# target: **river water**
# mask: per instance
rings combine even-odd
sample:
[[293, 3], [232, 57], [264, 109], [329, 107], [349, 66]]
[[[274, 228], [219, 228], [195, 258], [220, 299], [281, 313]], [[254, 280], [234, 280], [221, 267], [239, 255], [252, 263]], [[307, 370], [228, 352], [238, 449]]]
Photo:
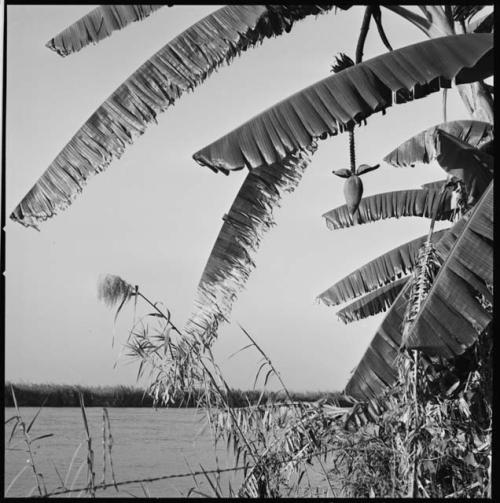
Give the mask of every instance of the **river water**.
[[[216, 468], [217, 464], [210, 429], [206, 424], [204, 413], [195, 409], [160, 409], [156, 411], [151, 408], [108, 408], [113, 440], [112, 457], [116, 481], [133, 480], [200, 470], [200, 464], [206, 470]], [[37, 471], [43, 474], [43, 480], [49, 493], [61, 485], [61, 478], [67, 488], [86, 487], [87, 475], [87, 440], [81, 410], [77, 408], [47, 408], [42, 409], [30, 431], [31, 438], [52, 433], [51, 437], [40, 439], [34, 443], [34, 458]], [[5, 490], [8, 497], [37, 495], [36, 482], [21, 432], [16, 431], [9, 445], [8, 443], [14, 420], [5, 425]], [[138, 496], [165, 497], [186, 496], [192, 486], [206, 494], [212, 494], [208, 481], [202, 474], [195, 479], [191, 476], [150, 483], [136, 484], [121, 486], [119, 494], [114, 488], [98, 491], [97, 496]], [[96, 483], [101, 483], [103, 476], [103, 410], [99, 407], [89, 407], [86, 409], [95, 460]], [[233, 459], [222, 446], [217, 449], [218, 464], [220, 468], [235, 466]], [[38, 409], [23, 406], [20, 411], [24, 421], [28, 425]], [[227, 490], [229, 478], [233, 481], [232, 487], [237, 487], [238, 474], [221, 475], [221, 487]], [[5, 408], [5, 421], [15, 414], [15, 408]], [[106, 467], [106, 482], [112, 482], [109, 461]], [[20, 475], [10, 488], [7, 487], [22, 470]]]

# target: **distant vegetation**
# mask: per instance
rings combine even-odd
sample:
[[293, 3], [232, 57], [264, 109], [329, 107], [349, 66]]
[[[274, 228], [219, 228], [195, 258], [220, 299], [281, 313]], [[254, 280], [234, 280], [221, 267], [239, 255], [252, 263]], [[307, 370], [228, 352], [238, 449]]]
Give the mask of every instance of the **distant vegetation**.
[[[45, 407], [79, 407], [78, 391], [82, 392], [86, 407], [153, 407], [153, 399], [147, 394], [143, 388], [128, 386], [91, 386], [48, 384], [16, 384], [7, 382], [4, 389], [4, 403], [6, 407], [14, 406], [10, 387], [13, 386], [19, 406], [28, 406], [39, 407], [45, 400]], [[304, 402], [313, 402], [325, 397], [329, 402], [342, 406], [347, 406], [339, 392], [311, 392], [290, 392], [293, 400]], [[230, 391], [228, 402], [234, 407], [238, 407], [257, 403], [261, 392], [258, 390], [244, 391], [237, 389]], [[195, 407], [198, 397], [195, 393], [190, 396], [183, 396], [170, 406], [174, 407]], [[263, 402], [274, 401], [285, 398], [281, 393], [273, 392], [264, 392]]]

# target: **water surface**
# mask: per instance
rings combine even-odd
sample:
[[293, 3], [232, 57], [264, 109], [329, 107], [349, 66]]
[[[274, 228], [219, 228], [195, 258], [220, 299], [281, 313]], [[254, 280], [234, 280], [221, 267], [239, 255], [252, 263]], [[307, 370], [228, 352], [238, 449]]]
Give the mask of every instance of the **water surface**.
[[[121, 481], [152, 477], [200, 470], [200, 464], [206, 469], [212, 469], [217, 466], [210, 428], [206, 426], [205, 414], [195, 409], [160, 409], [156, 411], [151, 408], [108, 408], [113, 440], [112, 456], [116, 480]], [[81, 410], [77, 408], [47, 408], [42, 409], [30, 432], [31, 437], [52, 433], [52, 437], [41, 439], [35, 443], [34, 453], [37, 470], [42, 473], [48, 493], [61, 485], [56, 468], [67, 487], [85, 487], [87, 478], [87, 443]], [[24, 466], [28, 466], [8, 491], [9, 497], [39, 494], [21, 433], [16, 432], [11, 442], [7, 445], [12, 428], [13, 421], [5, 426], [5, 489]], [[204, 476], [196, 476], [196, 483], [192, 476], [144, 484], [146, 492], [153, 497], [166, 497], [185, 496], [191, 487], [198, 485], [200, 491], [211, 494], [210, 487]], [[86, 409], [95, 457], [96, 482], [101, 483], [103, 476], [102, 407], [89, 407]], [[120, 487], [120, 494], [113, 489], [98, 491], [97, 496], [146, 496], [139, 484]], [[218, 463], [221, 468], [233, 466], [233, 459], [222, 446], [217, 449]], [[29, 424], [38, 409], [23, 406], [20, 410], [25, 423]], [[16, 414], [14, 408], [5, 408], [5, 420]], [[228, 475], [222, 475], [221, 482], [223, 489], [228, 487]], [[111, 472], [108, 461], [106, 468], [106, 481], [111, 482]], [[81, 444], [71, 468], [71, 459], [80, 444]]]

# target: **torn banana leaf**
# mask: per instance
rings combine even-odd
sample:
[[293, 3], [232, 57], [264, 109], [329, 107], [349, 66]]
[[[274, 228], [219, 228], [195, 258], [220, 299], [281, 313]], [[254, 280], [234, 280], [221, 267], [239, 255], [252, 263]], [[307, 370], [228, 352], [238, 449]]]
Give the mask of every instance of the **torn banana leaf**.
[[191, 91], [200, 84], [216, 69], [265, 39], [291, 30], [294, 23], [310, 15], [322, 14], [332, 8], [333, 4], [324, 7], [319, 5], [230, 5], [217, 10], [204, 18], [173, 39], [157, 52], [122, 84], [91, 116], [66, 145], [10, 215], [12, 219], [26, 226], [36, 226], [69, 206], [91, 176], [101, 172], [115, 159], [121, 157], [124, 151], [136, 138], [144, 133], [151, 122], [157, 123], [157, 116], [171, 106], [187, 91]]
[[[318, 300], [329, 306], [334, 306], [363, 295], [386, 285], [411, 272], [415, 265], [419, 250], [427, 238], [427, 234], [400, 245], [367, 263], [337, 282], [318, 296]], [[434, 243], [440, 240], [447, 229], [433, 232], [431, 240]]]
[[299, 182], [309, 160], [307, 153], [303, 152], [298, 155], [292, 155], [280, 165], [263, 167], [251, 171], [246, 177], [229, 211], [223, 218], [224, 222], [209, 257], [197, 289], [196, 310], [186, 324], [186, 332], [196, 338], [207, 341], [216, 335], [216, 330], [220, 323], [228, 319], [233, 304], [255, 266], [254, 259], [263, 234], [274, 225], [273, 213], [284, 193], [293, 191]]
[[[475, 290], [487, 299], [491, 300], [491, 295], [486, 284], [492, 277], [492, 222], [493, 182], [479, 203], [451, 228], [447, 230], [436, 244], [436, 250], [442, 265], [434, 284], [420, 311], [409, 334], [407, 347], [421, 350], [428, 354], [438, 354], [445, 357], [450, 357], [463, 351], [491, 321], [491, 314], [487, 313], [477, 299]], [[402, 327], [411, 283], [407, 283], [394, 302], [378, 329], [345, 388], [347, 394], [359, 400], [374, 399], [397, 380], [397, 372], [394, 362], [402, 342]]]
[[367, 118], [374, 113], [382, 111], [396, 103], [402, 103], [426, 96], [441, 89], [450, 87], [453, 80], [457, 85], [483, 79], [493, 73], [493, 38], [491, 34], [467, 34], [432, 39], [389, 52], [348, 68], [319, 81], [275, 105], [193, 155], [197, 162], [214, 170], [237, 170], [246, 167], [250, 169], [276, 163], [291, 153], [305, 148], [313, 142], [342, 132]]
[[90, 44], [96, 44], [102, 40], [110, 36], [114, 31], [123, 29], [132, 22], [141, 21], [165, 5], [160, 4], [156, 5], [130, 4], [128, 5], [102, 5], [94, 9], [54, 37], [46, 43], [46, 47], [56, 52], [61, 56], [65, 56], [78, 51]]
[[363, 197], [356, 213], [352, 216], [346, 204], [327, 212], [323, 216], [329, 229], [334, 230], [346, 228], [356, 225], [369, 223], [388, 218], [413, 217], [420, 217], [431, 218], [436, 209], [436, 220], [453, 220], [455, 212], [451, 189], [447, 189], [443, 192], [439, 189], [430, 190], [424, 189], [410, 189], [406, 190], [395, 191]]
[[492, 302], [493, 268], [493, 181], [490, 186], [473, 209], [451, 228], [448, 234], [449, 242], [449, 252], [410, 330], [406, 344], [408, 348], [420, 350], [428, 354], [450, 358], [461, 354], [476, 341], [478, 337], [492, 321], [492, 315], [482, 304]]
[[382, 159], [387, 163], [397, 167], [412, 167], [416, 164], [421, 163], [429, 163], [436, 159], [435, 137], [435, 133], [437, 129], [444, 131], [475, 147], [478, 147], [492, 140], [494, 134], [492, 125], [485, 122], [469, 120], [460, 120], [442, 123], [427, 129], [410, 138], [388, 154]]
[[494, 158], [490, 155], [467, 143], [439, 129], [435, 131], [436, 145], [436, 159], [439, 164], [449, 175], [459, 179], [464, 182], [468, 198], [468, 204], [472, 205], [481, 197], [491, 181], [493, 176]]
[[359, 400], [372, 399], [377, 397], [389, 386], [396, 382], [398, 375], [394, 362], [398, 354], [401, 341], [401, 327], [406, 309], [410, 284], [406, 283], [391, 307], [375, 334], [367, 349], [346, 385], [345, 393]]
[[340, 320], [347, 324], [356, 321], [387, 311], [392, 305], [400, 292], [409, 279], [408, 277], [403, 277], [393, 282], [383, 286], [369, 293], [340, 310], [336, 313]]

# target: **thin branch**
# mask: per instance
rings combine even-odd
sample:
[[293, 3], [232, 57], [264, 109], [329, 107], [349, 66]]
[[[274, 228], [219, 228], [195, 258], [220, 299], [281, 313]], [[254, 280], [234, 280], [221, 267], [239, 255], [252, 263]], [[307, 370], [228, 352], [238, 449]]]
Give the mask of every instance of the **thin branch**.
[[452, 26], [454, 25], [453, 14], [453, 12], [451, 4], [448, 4], [444, 5], [444, 10], [446, 18], [449, 24]]
[[365, 12], [360, 30], [360, 34], [358, 40], [356, 48], [355, 59], [355, 64], [361, 63], [363, 55], [363, 51], [366, 39], [369, 29], [371, 17], [372, 17], [373, 7], [369, 5], [366, 7]]
[[379, 5], [374, 5], [372, 14], [376, 24], [380, 38], [388, 50], [390, 51], [394, 50], [390, 44], [383, 28], [381, 16], [381, 11]]
[[431, 21], [432, 17], [429, 11], [427, 6], [423, 5], [417, 5], [417, 6], [427, 19], [429, 21]]

